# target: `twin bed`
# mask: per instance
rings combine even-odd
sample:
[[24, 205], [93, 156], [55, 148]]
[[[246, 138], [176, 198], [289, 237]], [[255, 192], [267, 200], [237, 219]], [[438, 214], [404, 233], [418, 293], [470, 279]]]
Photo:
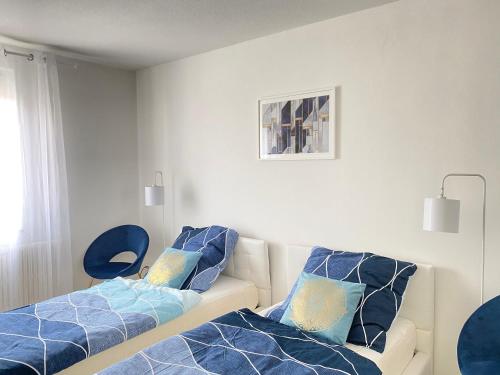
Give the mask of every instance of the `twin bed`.
[[[374, 362], [380, 369], [384, 375], [431, 375], [433, 371], [434, 314], [434, 298], [435, 282], [434, 269], [431, 265], [417, 264], [417, 271], [410, 281], [404, 297], [404, 301], [398, 315], [388, 332], [385, 349], [382, 353], [357, 345], [349, 344], [345, 345], [350, 349]], [[307, 247], [301, 246], [289, 246], [287, 253], [287, 285], [290, 290], [302, 270], [311, 252], [312, 246]], [[260, 314], [266, 314], [266, 310]]]
[[268, 255], [268, 248], [265, 241], [251, 238], [239, 237], [234, 253], [223, 273], [209, 290], [201, 294], [201, 300], [196, 306], [177, 318], [155, 328], [145, 333], [78, 363], [62, 371], [61, 374], [68, 375], [82, 375], [94, 373], [121, 360], [127, 358], [140, 350], [168, 337], [193, 328], [228, 312], [244, 308], [254, 309], [259, 306], [269, 306], [271, 299], [271, 290]]
[[87, 289], [0, 314], [0, 374], [37, 374], [44, 375], [62, 371], [63, 374], [87, 374], [96, 372], [131, 355], [139, 350], [164, 338], [195, 327], [202, 323], [234, 310], [269, 305], [271, 297], [268, 250], [265, 241], [240, 237], [223, 273], [207, 291], [199, 294], [189, 290], [179, 290], [168, 288], [143, 288], [134, 281], [118, 278]]
[[[271, 305], [271, 291], [267, 244], [263, 241], [240, 237], [233, 255], [223, 273], [208, 291], [201, 293], [201, 299], [195, 306], [176, 318], [66, 368], [60, 374], [87, 374], [101, 372], [105, 374], [162, 374], [233, 373], [237, 374], [264, 373], [291, 373], [375, 375], [381, 373], [385, 375], [423, 375], [432, 374], [434, 303], [434, 272], [432, 266], [418, 264], [418, 270], [409, 284], [401, 310], [388, 332], [385, 348], [382, 354], [362, 346], [348, 344], [344, 347], [334, 346], [303, 333], [298, 330], [264, 318], [273, 307], [259, 311], [259, 316], [251, 311], [258, 307], [267, 307]], [[290, 290], [311, 252], [311, 247], [290, 246], [287, 253], [287, 283]], [[0, 355], [0, 373], [2, 368]]]

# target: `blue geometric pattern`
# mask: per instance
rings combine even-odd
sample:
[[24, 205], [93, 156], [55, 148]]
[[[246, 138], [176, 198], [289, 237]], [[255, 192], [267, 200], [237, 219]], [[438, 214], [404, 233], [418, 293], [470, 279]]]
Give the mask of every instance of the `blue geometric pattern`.
[[[416, 272], [417, 268], [415, 264], [380, 256], [368, 252], [360, 253], [332, 250], [321, 247], [314, 247], [311, 254], [302, 271], [329, 278], [356, 283], [366, 284], [366, 289], [358, 307], [347, 339], [349, 343], [365, 346], [382, 353], [385, 348], [386, 334], [398, 312], [410, 277]], [[287, 308], [294, 293], [296, 287], [295, 284], [285, 302], [268, 313], [268, 318], [279, 321]]]
[[381, 375], [381, 372], [373, 362], [340, 345], [333, 345], [321, 338], [257, 315], [245, 309], [237, 312], [232, 312], [185, 333], [169, 338], [139, 352], [132, 357], [106, 369], [98, 374], [105, 375], [115, 375], [132, 374], [136, 375], [169, 374], [226, 374], [230, 375], [239, 374], [334, 375]]
[[202, 256], [194, 270], [184, 283], [181, 289], [189, 289], [201, 293], [209, 289], [226, 266], [229, 259], [233, 253], [239, 236], [237, 232], [231, 229], [215, 225], [210, 227], [200, 228], [195, 228], [187, 226], [183, 227], [182, 231], [174, 243], [172, 247], [179, 250], [201, 252]]
[[199, 302], [200, 296], [191, 291], [179, 291], [174, 289], [149, 286], [142, 282], [116, 278], [86, 290], [74, 292], [69, 294], [0, 314], [0, 373], [17, 374], [35, 374], [44, 375], [56, 373], [80, 361], [149, 330], [180, 315]]

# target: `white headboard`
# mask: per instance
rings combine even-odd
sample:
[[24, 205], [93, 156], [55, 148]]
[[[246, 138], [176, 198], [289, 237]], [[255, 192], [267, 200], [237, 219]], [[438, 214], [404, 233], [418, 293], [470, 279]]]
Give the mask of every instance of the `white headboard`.
[[259, 297], [259, 306], [266, 307], [271, 304], [271, 285], [269, 267], [268, 247], [266, 242], [262, 240], [248, 238], [239, 236], [233, 256], [230, 259], [223, 273], [225, 275], [244, 280], [252, 281], [257, 286]]
[[[417, 330], [417, 350], [429, 354], [432, 358], [433, 352], [434, 330], [434, 304], [435, 282], [434, 269], [431, 265], [417, 264], [417, 271], [410, 281], [404, 296], [404, 300], [399, 314], [415, 323]], [[290, 290], [298, 276], [301, 272], [311, 252], [312, 246], [288, 246], [287, 257], [287, 285]]]

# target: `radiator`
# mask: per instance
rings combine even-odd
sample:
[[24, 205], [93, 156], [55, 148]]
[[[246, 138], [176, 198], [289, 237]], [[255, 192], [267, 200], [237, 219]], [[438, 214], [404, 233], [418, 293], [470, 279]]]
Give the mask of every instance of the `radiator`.
[[42, 243], [36, 243], [34, 244], [0, 249], [0, 311], [8, 310], [43, 300], [49, 298], [53, 295], [52, 280], [52, 269], [50, 249], [50, 245]]

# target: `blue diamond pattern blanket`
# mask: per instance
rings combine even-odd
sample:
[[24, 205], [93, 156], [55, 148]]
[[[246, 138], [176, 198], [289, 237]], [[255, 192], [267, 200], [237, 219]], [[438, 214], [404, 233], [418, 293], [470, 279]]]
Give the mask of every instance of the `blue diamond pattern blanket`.
[[374, 363], [343, 346], [334, 344], [322, 338], [253, 313], [248, 308], [236, 312], [232, 312], [192, 330], [172, 337], [143, 350], [132, 357], [102, 371], [99, 375], [115, 375], [132, 374], [136, 375], [169, 374], [209, 374], [248, 375], [252, 374], [319, 375], [381, 375], [381, 372]]
[[199, 302], [201, 298], [197, 293], [189, 290], [182, 291], [164, 287], [156, 287], [145, 282], [116, 278], [82, 291], [75, 292], [0, 314], [0, 374], [28, 374], [49, 375], [62, 370], [78, 362], [158, 326], [181, 315]]

